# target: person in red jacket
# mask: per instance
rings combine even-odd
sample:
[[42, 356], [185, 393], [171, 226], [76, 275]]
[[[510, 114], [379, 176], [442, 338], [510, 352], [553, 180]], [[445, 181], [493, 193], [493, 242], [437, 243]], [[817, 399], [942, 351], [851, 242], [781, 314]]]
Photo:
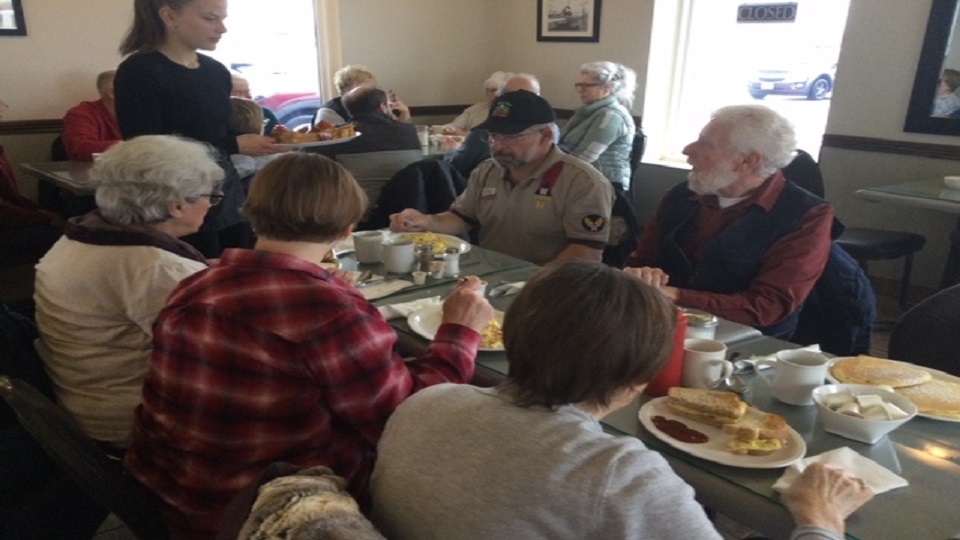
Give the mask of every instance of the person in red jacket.
[[113, 83], [116, 70], [107, 70], [98, 75], [96, 85], [100, 98], [94, 101], [83, 101], [68, 110], [63, 119], [64, 127], [62, 137], [68, 159], [76, 161], [92, 161], [92, 154], [101, 153], [114, 144], [122, 139], [121, 133], [116, 118]]

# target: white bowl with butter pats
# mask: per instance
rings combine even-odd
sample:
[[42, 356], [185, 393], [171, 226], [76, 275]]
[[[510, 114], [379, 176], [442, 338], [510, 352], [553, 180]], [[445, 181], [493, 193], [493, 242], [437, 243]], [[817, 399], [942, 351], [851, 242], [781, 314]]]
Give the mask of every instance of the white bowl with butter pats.
[[[812, 394], [823, 426], [826, 431], [843, 437], [870, 444], [874, 444], [886, 435], [917, 416], [917, 407], [908, 399], [889, 390], [874, 386], [851, 384], [828, 384], [815, 388]], [[869, 411], [872, 407], [889, 404], [905, 414], [901, 417], [894, 419], [876, 419], [870, 414], [865, 417], [857, 417], [834, 409], [843, 409], [841, 396], [852, 396], [855, 402], [860, 401], [864, 410]]]

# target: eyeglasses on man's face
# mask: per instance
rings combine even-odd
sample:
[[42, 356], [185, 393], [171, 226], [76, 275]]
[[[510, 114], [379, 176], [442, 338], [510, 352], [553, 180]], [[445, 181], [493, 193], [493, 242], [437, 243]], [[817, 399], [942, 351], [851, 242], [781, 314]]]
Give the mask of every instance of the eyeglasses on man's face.
[[213, 192], [198, 195], [195, 197], [187, 199], [195, 203], [196, 199], [207, 197], [211, 206], [215, 206], [219, 204], [223, 199], [225, 195], [223, 191], [217, 190], [211, 191]]
[[578, 82], [573, 84], [576, 90], [583, 90], [587, 88], [591, 88], [601, 86], [601, 83], [586, 83]]
[[525, 137], [538, 133], [537, 131], [526, 131], [515, 134], [502, 134], [486, 132], [481, 132], [480, 137], [483, 141], [491, 145], [496, 144], [512, 145], [517, 143]]

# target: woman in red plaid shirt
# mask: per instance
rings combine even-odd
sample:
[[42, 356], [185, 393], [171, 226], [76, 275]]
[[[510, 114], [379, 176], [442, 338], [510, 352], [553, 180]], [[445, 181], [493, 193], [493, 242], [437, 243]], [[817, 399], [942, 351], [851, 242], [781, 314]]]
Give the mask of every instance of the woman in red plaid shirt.
[[391, 412], [408, 396], [424, 387], [445, 382], [463, 383], [472, 379], [476, 353], [481, 341], [479, 331], [493, 317], [493, 309], [480, 292], [477, 277], [466, 280], [444, 303], [443, 323], [424, 356], [407, 364], [395, 350], [396, 334], [373, 305], [352, 286], [319, 266], [324, 255], [349, 235], [366, 208], [367, 198], [352, 176], [337, 163], [318, 155], [298, 152], [284, 155], [269, 163], [256, 177], [244, 209], [259, 236], [254, 250], [226, 250], [219, 264], [186, 279], [175, 289], [154, 325], [154, 350], [143, 388], [143, 403], [136, 412], [133, 442], [124, 463], [137, 479], [161, 497], [173, 538], [212, 538], [225, 505], [272, 462], [285, 461], [301, 466], [326, 465], [348, 480], [351, 494], [363, 501], [378, 439]]

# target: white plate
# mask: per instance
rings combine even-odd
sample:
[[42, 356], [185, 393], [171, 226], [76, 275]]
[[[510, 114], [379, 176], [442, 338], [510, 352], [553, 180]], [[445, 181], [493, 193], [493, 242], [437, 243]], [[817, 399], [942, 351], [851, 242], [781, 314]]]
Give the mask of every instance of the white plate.
[[280, 146], [293, 149], [315, 147], [340, 144], [354, 139], [360, 136], [361, 132], [357, 132], [354, 136], [340, 138], [336, 139], [299, 143], [276, 143]]
[[[649, 401], [641, 407], [638, 414], [641, 422], [645, 428], [660, 440], [677, 449], [696, 457], [721, 464], [735, 467], [763, 469], [785, 467], [803, 458], [806, 453], [806, 445], [802, 437], [791, 428], [786, 447], [766, 456], [737, 455], [727, 450], [727, 442], [734, 438], [735, 435], [724, 433], [721, 429], [673, 414], [666, 405], [670, 397], [660, 397]], [[662, 416], [668, 419], [677, 420], [704, 434], [710, 439], [706, 442], [701, 444], [685, 443], [674, 438], [657, 428], [653, 422], [653, 416]], [[744, 418], [762, 414], [755, 409], [749, 408]]]
[[[896, 360], [889, 360], [892, 362], [919, 369], [929, 372], [934, 379], [942, 380], [955, 383], [960, 384], [960, 378], [945, 372], [930, 368]], [[829, 360], [826, 378], [829, 383], [834, 384], [844, 384], [836, 378], [832, 375], [832, 369], [835, 363], [851, 357], [840, 357]], [[917, 416], [923, 417], [935, 420], [960, 423], [960, 418], [934, 415], [928, 413], [918, 412]]]
[[[471, 248], [471, 244], [464, 240], [455, 236], [444, 234], [434, 233], [449, 246], [459, 248], [461, 254], [469, 252]], [[407, 235], [416, 233], [393, 232], [387, 231], [388, 238], [393, 239], [398, 238], [407, 238]], [[441, 257], [438, 254], [437, 257]]]
[[[428, 339], [433, 340], [441, 323], [442, 313], [442, 306], [439, 305], [426, 308], [410, 315], [407, 319], [408, 324], [414, 332]], [[481, 345], [480, 351], [503, 351], [503, 348], [483, 348]], [[496, 311], [495, 316], [502, 324], [504, 313], [500, 311]]]

